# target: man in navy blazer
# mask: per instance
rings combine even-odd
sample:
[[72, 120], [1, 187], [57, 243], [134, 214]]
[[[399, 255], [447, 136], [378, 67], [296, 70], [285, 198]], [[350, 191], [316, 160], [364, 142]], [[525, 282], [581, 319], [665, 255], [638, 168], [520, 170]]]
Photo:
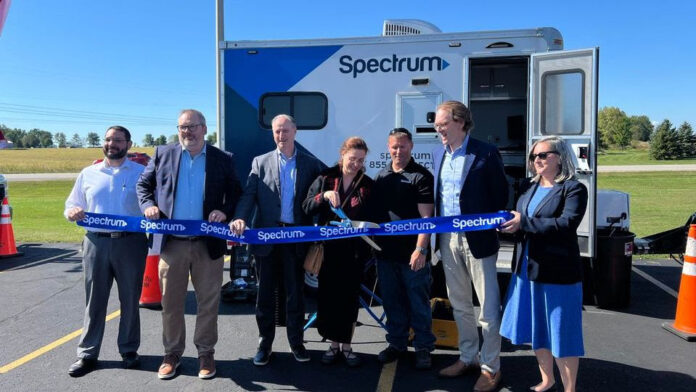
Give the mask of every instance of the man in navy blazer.
[[[301, 206], [311, 184], [325, 167], [323, 163], [313, 156], [298, 149], [294, 142], [297, 131], [296, 122], [290, 115], [279, 114], [272, 121], [273, 138], [277, 148], [272, 151], [254, 158], [244, 191], [235, 212], [235, 219], [229, 226], [234, 233], [241, 234], [245, 229], [255, 210], [254, 227], [258, 228], [283, 226], [310, 225], [312, 220], [304, 212]], [[256, 366], [265, 366], [270, 360], [275, 332], [275, 289], [280, 275], [286, 293], [286, 307], [287, 335], [291, 350], [296, 360], [302, 362], [310, 361], [310, 358], [303, 344], [304, 309], [303, 294], [304, 271], [302, 264], [308, 247], [304, 242], [275, 245], [250, 245], [250, 250], [255, 257], [258, 282], [258, 291], [256, 309], [256, 318], [259, 331], [259, 342], [258, 349], [253, 361]]]
[[[490, 391], [496, 388], [500, 380], [500, 298], [497, 280], [496, 261], [499, 248], [499, 242], [495, 229], [471, 232], [444, 233], [431, 240], [434, 249], [439, 250], [444, 268], [449, 298], [454, 310], [454, 316], [458, 329], [460, 356], [457, 362], [441, 370], [439, 375], [443, 377], [456, 377], [481, 365], [481, 374], [474, 387], [474, 391]], [[459, 101], [447, 101], [438, 106], [434, 126], [443, 144], [443, 148], [434, 150], [433, 161], [435, 184], [435, 213], [439, 216], [495, 212], [505, 208], [508, 200], [508, 187], [500, 154], [495, 146], [469, 137], [474, 124], [469, 109]], [[472, 281], [481, 306], [478, 322], [482, 325], [483, 343], [479, 354], [479, 341], [471, 290]]]
[[[172, 219], [205, 220], [212, 222], [229, 222], [241, 193], [241, 187], [234, 166], [232, 155], [206, 143], [204, 138], [207, 131], [204, 115], [197, 110], [187, 109], [181, 112], [178, 121], [178, 143], [157, 147], [154, 156], [142, 174], [137, 186], [137, 192], [141, 209], [147, 219]], [[165, 356], [157, 374], [160, 379], [168, 379], [175, 376], [185, 347], [185, 331], [184, 308], [188, 288], [189, 272], [194, 287], [198, 309], [194, 336], [199, 358], [199, 377], [203, 379], [211, 378], [215, 376], [214, 348], [218, 338], [217, 324], [218, 310], [223, 272], [223, 258], [226, 248], [226, 240], [203, 236], [164, 235], [162, 242], [161, 257], [158, 270], [162, 292], [163, 339]]]

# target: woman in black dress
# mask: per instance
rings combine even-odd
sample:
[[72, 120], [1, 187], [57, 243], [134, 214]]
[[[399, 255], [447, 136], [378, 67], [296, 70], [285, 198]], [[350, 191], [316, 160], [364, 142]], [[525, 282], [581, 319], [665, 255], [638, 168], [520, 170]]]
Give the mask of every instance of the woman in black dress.
[[[317, 327], [321, 336], [331, 341], [331, 345], [322, 358], [322, 362], [326, 364], [334, 363], [339, 357], [339, 349], [349, 367], [360, 366], [361, 360], [352, 350], [351, 343], [359, 308], [359, 293], [365, 261], [370, 255], [369, 246], [359, 237], [325, 241], [324, 260], [319, 273], [319, 284], [317, 298]], [[330, 206], [340, 207], [351, 220], [369, 220], [369, 211], [370, 195], [373, 188], [373, 180], [364, 174], [364, 162], [368, 149], [365, 141], [357, 137], [351, 137], [344, 141], [340, 150], [340, 158], [337, 165], [326, 170], [314, 181], [303, 204], [304, 211], [310, 215], [319, 215], [319, 224], [325, 225], [331, 220], [340, 220], [332, 211]]]

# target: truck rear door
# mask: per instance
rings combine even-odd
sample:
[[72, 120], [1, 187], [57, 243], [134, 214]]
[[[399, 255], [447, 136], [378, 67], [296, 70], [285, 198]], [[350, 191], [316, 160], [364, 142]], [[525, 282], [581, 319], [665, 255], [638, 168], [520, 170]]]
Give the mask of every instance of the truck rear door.
[[596, 164], [598, 69], [599, 48], [550, 52], [531, 55], [529, 120], [527, 154], [535, 141], [546, 136], [555, 135], [562, 137], [569, 143], [572, 151], [578, 179], [587, 187], [589, 194], [588, 208], [578, 230], [581, 256], [593, 258], [595, 254], [596, 229], [595, 220], [596, 188]]

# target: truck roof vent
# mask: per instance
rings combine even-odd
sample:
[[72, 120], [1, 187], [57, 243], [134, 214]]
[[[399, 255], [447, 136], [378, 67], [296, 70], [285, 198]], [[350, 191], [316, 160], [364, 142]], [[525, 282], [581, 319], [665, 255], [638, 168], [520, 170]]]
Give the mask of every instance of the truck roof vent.
[[382, 36], [414, 35], [442, 33], [440, 29], [434, 25], [428, 22], [416, 19], [395, 19], [391, 20], [384, 20]]

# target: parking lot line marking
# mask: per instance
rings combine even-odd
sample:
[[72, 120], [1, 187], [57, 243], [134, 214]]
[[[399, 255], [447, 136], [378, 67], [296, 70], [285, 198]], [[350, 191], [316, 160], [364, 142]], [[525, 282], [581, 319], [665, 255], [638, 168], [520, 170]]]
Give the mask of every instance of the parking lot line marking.
[[671, 288], [662, 283], [651, 276], [635, 267], [632, 267], [632, 270], [640, 276], [644, 278], [655, 285], [659, 288], [676, 298], [678, 298], [678, 293]]
[[394, 361], [383, 365], [382, 370], [380, 374], [376, 391], [379, 392], [391, 392], [393, 388], [393, 384], [395, 376], [395, 372], [398, 361]]
[[[0, 367], [0, 374], [6, 373], [56, 348], [81, 335], [83, 329], [81, 328], [61, 338], [38, 349], [31, 353], [4, 366]], [[120, 316], [120, 309], [106, 316], [106, 322]]]

